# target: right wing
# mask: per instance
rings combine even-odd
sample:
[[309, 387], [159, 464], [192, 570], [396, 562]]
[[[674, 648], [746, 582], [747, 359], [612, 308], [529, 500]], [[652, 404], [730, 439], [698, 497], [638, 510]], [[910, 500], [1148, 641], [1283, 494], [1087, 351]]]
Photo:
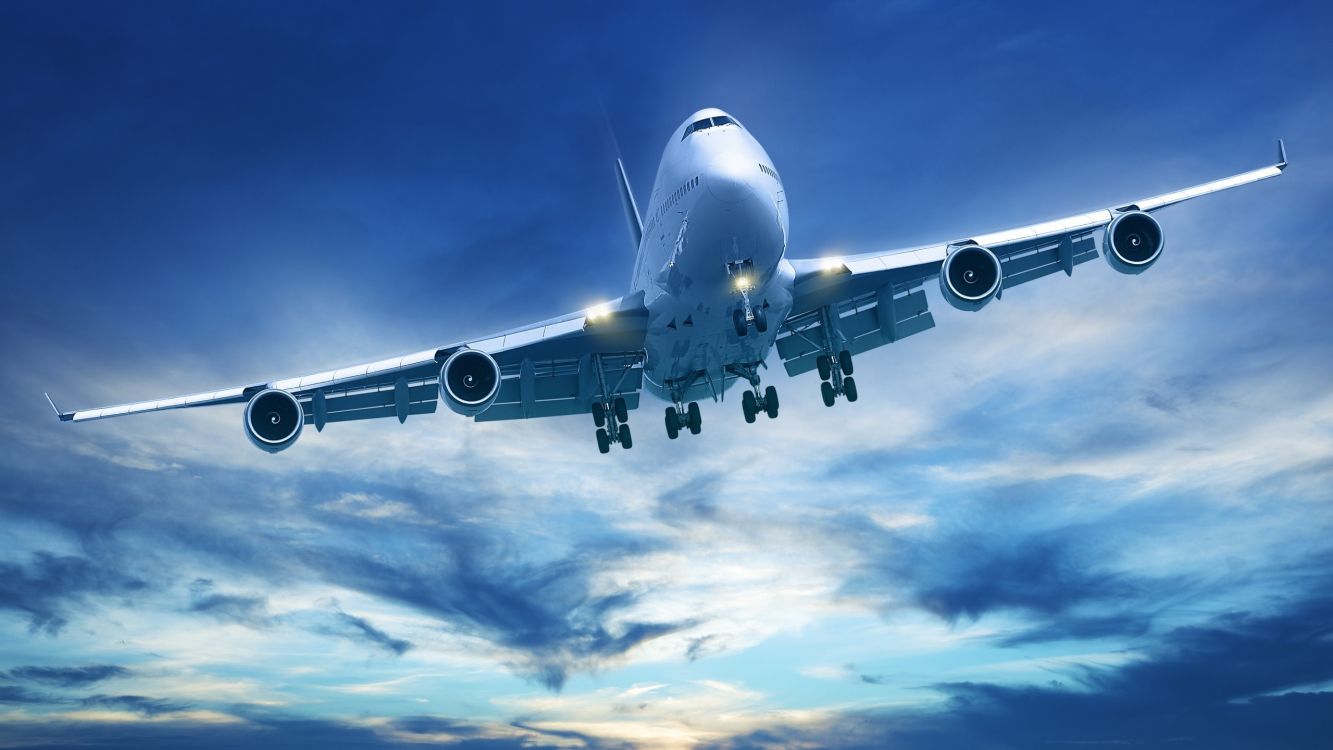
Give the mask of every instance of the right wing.
[[466, 347], [488, 353], [501, 367], [502, 381], [494, 404], [474, 418], [483, 421], [586, 413], [597, 396], [623, 396], [629, 409], [637, 408], [647, 314], [641, 292], [596, 307], [481, 338], [361, 365], [185, 396], [68, 412], [53, 408], [61, 420], [79, 422], [146, 412], [246, 402], [255, 394], [268, 389], [286, 390], [301, 402], [306, 422], [322, 429], [325, 423], [395, 416], [402, 422], [410, 415], [432, 413], [437, 409], [439, 368], [450, 355]]
[[1287, 165], [1285, 148], [1279, 139], [1277, 164], [1187, 188], [1095, 211], [1031, 225], [913, 249], [821, 259], [795, 259], [790, 262], [795, 270], [793, 305], [775, 345], [789, 375], [794, 376], [815, 369], [819, 355], [846, 350], [854, 355], [933, 328], [923, 284], [937, 275], [951, 250], [973, 244], [988, 248], [1001, 260], [1002, 276], [1000, 291], [1058, 272], [1072, 275], [1073, 267], [1098, 257], [1097, 240], [1100, 233], [1117, 215], [1133, 211], [1151, 212], [1183, 201], [1280, 175]]

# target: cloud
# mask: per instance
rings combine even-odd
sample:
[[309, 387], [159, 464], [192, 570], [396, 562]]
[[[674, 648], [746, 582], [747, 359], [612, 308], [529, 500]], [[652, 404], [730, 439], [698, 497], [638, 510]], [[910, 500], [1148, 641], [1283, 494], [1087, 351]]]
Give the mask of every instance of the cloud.
[[147, 582], [126, 575], [85, 557], [36, 551], [28, 564], [0, 562], [0, 608], [20, 611], [28, 616], [31, 630], [57, 635], [67, 622], [66, 609], [83, 604], [93, 597], [129, 594], [147, 589]]
[[196, 579], [190, 586], [191, 602], [187, 611], [207, 615], [225, 622], [232, 622], [258, 628], [268, 626], [271, 622], [266, 597], [214, 593], [214, 582], [209, 579]]
[[58, 667], [24, 666], [16, 667], [8, 671], [9, 678], [35, 682], [62, 687], [82, 687], [109, 679], [129, 676], [132, 672], [124, 667], [113, 665], [90, 665], [78, 667]]
[[149, 717], [153, 717], [163, 714], [185, 711], [189, 706], [168, 700], [135, 695], [106, 695], [98, 694], [80, 700], [81, 705], [88, 707], [95, 707], [129, 711]]
[[1002, 645], [1018, 645], [1058, 640], [1143, 634], [1150, 625], [1150, 609], [1162, 595], [1178, 594], [1185, 585], [1181, 580], [1161, 580], [1110, 569], [1106, 549], [1093, 538], [1097, 530], [1084, 525], [1070, 525], [1049, 529], [1029, 529], [1018, 523], [985, 525], [985, 517], [964, 525], [896, 531], [859, 518], [846, 519], [868, 555], [843, 586], [843, 594], [875, 601], [887, 612], [902, 606], [903, 599], [951, 624], [976, 621], [992, 611], [1023, 614], [1033, 625], [1001, 640]]
[[0, 685], [0, 704], [47, 704], [57, 700], [52, 696], [34, 692], [20, 686], [8, 685]]
[[350, 640], [364, 642], [384, 649], [400, 656], [412, 648], [413, 644], [408, 641], [391, 637], [383, 631], [375, 627], [365, 619], [338, 610], [328, 614], [321, 625], [316, 625], [314, 629], [320, 633], [342, 637]]
[[1151, 748], [1305, 748], [1325, 745], [1329, 735], [1327, 717], [1333, 709], [1333, 694], [1313, 686], [1333, 680], [1333, 639], [1329, 639], [1333, 602], [1325, 585], [1318, 596], [1288, 604], [1280, 614], [1261, 616], [1238, 611], [1215, 618], [1209, 624], [1173, 629], [1141, 658], [1115, 668], [1082, 668], [1046, 686], [1014, 686], [972, 682], [934, 684], [933, 688], [947, 698], [941, 707], [843, 713], [817, 727], [774, 726], [703, 747], [737, 749], [812, 745], [833, 748], [891, 746], [905, 749], [987, 747], [1010, 749], [1053, 746], [1118, 745]]

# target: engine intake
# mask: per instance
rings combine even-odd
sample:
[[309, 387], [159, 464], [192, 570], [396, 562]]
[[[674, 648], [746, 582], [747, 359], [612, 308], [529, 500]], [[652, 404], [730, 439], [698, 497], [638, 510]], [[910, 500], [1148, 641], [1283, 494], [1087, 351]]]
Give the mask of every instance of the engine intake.
[[955, 308], [967, 311], [977, 311], [995, 297], [1000, 289], [1003, 277], [1000, 260], [990, 249], [976, 245], [966, 245], [955, 249], [945, 258], [939, 276], [942, 295]]
[[1133, 211], [1118, 215], [1107, 227], [1103, 255], [1114, 270], [1126, 274], [1137, 274], [1143, 272], [1158, 260], [1164, 247], [1164, 235], [1159, 223], [1147, 212]]
[[257, 393], [247, 404], [244, 416], [244, 427], [247, 436], [255, 446], [267, 452], [275, 453], [290, 447], [301, 434], [304, 423], [304, 411], [298, 399], [289, 392], [276, 389], [269, 389]]
[[470, 349], [461, 349], [450, 356], [442, 365], [439, 378], [440, 397], [452, 411], [465, 416], [475, 416], [490, 407], [498, 395], [501, 379], [500, 367], [493, 357], [482, 351]]

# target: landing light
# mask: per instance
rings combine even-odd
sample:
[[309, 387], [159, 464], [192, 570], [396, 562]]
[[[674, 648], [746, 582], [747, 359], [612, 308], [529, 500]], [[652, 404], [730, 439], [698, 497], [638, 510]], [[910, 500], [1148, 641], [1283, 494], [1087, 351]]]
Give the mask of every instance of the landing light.
[[822, 270], [826, 273], [831, 273], [841, 270], [843, 266], [843, 262], [841, 258], [837, 257], [827, 257], [823, 259]]
[[735, 285], [736, 289], [742, 291], [750, 288], [751, 284], [750, 278], [746, 276], [737, 276], [735, 279]]
[[608, 317], [611, 311], [608, 303], [601, 303], [586, 309], [585, 314], [587, 321], [592, 322]]

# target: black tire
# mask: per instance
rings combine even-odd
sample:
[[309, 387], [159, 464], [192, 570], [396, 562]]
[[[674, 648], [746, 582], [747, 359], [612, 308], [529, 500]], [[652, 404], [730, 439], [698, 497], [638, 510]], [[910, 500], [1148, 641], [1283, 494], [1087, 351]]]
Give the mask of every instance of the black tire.
[[687, 421], [690, 432], [695, 435], [699, 434], [701, 429], [701, 413], [697, 402], [690, 402], [687, 408]]
[[755, 423], [758, 411], [758, 407], [753, 391], [748, 390], [743, 392], [742, 397], [742, 408], [746, 423]]
[[821, 385], [821, 392], [824, 404], [828, 407], [832, 407], [834, 405], [836, 398], [836, 394], [831, 383], [824, 381]]
[[665, 414], [665, 424], [668, 437], [673, 440], [678, 439], [680, 427], [677, 410], [673, 407], [667, 407]]
[[774, 386], [768, 386], [765, 392], [765, 412], [770, 419], [775, 419], [778, 415], [778, 407], [779, 405], [776, 390]]
[[596, 432], [596, 437], [598, 448], [600, 453], [605, 454], [609, 453], [610, 447], [610, 443], [609, 436], [605, 429], [598, 429]]
[[595, 425], [599, 428], [605, 427], [605, 411], [601, 402], [596, 402], [592, 404], [591, 410]]
[[626, 400], [622, 397], [617, 397], [613, 402], [613, 410], [618, 421], [622, 423], [627, 422], [628, 417]]
[[843, 379], [843, 390], [848, 402], [855, 402], [858, 398], [855, 380], [849, 376]]
[[847, 350], [843, 350], [839, 353], [838, 357], [840, 368], [844, 376], [851, 376], [853, 373], [853, 363], [851, 353]]
[[753, 311], [755, 328], [758, 333], [765, 333], [767, 330], [767, 321], [765, 311], [761, 308], [755, 308]]
[[622, 448], [627, 450], [633, 447], [632, 435], [629, 426], [626, 424], [622, 424], [618, 429], [618, 435], [620, 444]]
[[733, 323], [738, 337], [745, 337], [748, 333], [748, 325], [744, 315], [744, 311], [740, 309], [733, 310]]
[[817, 358], [816, 363], [818, 372], [821, 380], [828, 381], [832, 375], [831, 361], [829, 355], [825, 354], [820, 354]]

